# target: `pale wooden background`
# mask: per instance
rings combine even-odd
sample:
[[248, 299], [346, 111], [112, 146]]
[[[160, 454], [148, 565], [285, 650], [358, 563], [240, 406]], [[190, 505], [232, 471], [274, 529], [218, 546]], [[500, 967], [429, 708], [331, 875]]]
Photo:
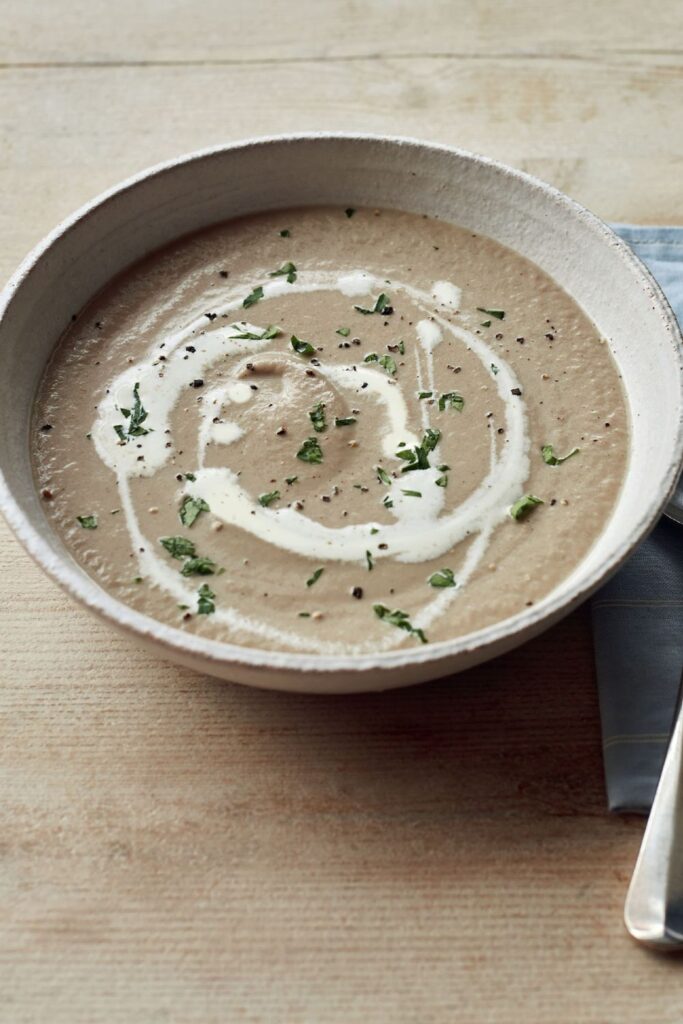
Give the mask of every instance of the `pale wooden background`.
[[[621, 929], [622, 902], [643, 823], [605, 815], [590, 633], [585, 609], [528, 647], [462, 677], [395, 694], [345, 699], [286, 697], [228, 686], [158, 662], [74, 606], [34, 567], [2, 526], [0, 530], [0, 794], [0, 1018], [4, 1024], [147, 1024], [276, 1024], [497, 1024], [679, 1024], [683, 1019], [683, 968], [634, 947]], [[256, 133], [315, 128], [384, 130], [461, 144], [540, 174], [608, 218], [658, 223], [683, 220], [683, 8], [679, 0], [521, 1], [242, 0], [0, 0], [0, 269], [4, 278], [32, 244], [74, 207], [122, 177], [176, 153]]]

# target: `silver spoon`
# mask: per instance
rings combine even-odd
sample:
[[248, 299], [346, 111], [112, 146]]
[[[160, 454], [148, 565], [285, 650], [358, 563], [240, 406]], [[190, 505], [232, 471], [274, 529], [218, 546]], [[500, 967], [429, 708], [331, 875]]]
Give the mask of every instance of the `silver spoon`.
[[[625, 903], [624, 919], [627, 929], [635, 939], [653, 948], [663, 951], [683, 950], [683, 704], [679, 701], [675, 724]], [[666, 516], [683, 525], [683, 487], [680, 482], [675, 497], [666, 509]]]

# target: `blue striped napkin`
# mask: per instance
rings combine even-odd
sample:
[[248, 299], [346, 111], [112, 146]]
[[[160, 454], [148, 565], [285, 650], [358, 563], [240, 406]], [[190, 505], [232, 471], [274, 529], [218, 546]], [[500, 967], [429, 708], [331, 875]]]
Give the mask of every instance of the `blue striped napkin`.
[[[623, 568], [600, 590], [591, 603], [608, 803], [611, 811], [647, 813], [651, 805], [665, 755], [676, 708], [683, 669], [683, 526], [663, 518]], [[617, 233], [630, 245], [659, 281], [680, 323], [683, 323], [683, 228], [612, 225]], [[683, 511], [683, 483], [679, 483], [674, 503]]]

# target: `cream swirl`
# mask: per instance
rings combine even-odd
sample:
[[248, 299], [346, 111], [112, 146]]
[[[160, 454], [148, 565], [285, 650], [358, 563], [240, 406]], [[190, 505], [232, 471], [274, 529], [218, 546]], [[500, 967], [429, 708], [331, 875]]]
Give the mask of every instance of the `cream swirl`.
[[[219, 313], [222, 323], [199, 318], [163, 341], [163, 364], [158, 343], [146, 359], [115, 377], [100, 405], [91, 433], [99, 456], [116, 475], [130, 535], [141, 571], [177, 601], [191, 604], [195, 594], [183, 577], [158, 555], [140, 527], [130, 492], [130, 479], [155, 474], [174, 457], [170, 432], [171, 415], [188, 383], [187, 343], [192, 342], [194, 375], [206, 374], [218, 360], [230, 360], [229, 375], [205, 393], [201, 407], [195, 480], [185, 485], [186, 493], [204, 499], [217, 519], [292, 554], [319, 561], [364, 562], [371, 538], [381, 526], [384, 544], [374, 557], [416, 563], [442, 556], [467, 538], [473, 538], [458, 569], [458, 587], [442, 591], [413, 616], [415, 626], [425, 629], [458, 597], [482, 557], [495, 527], [506, 518], [509, 506], [522, 493], [529, 470], [529, 443], [524, 402], [512, 394], [520, 387], [510, 366], [482, 338], [434, 312], [435, 302], [450, 311], [458, 308], [461, 294], [455, 285], [445, 281], [436, 282], [431, 294], [393, 280], [392, 293], [405, 295], [425, 317], [414, 324], [417, 389], [434, 390], [434, 353], [447, 334], [478, 357], [504, 406], [505, 441], [498, 452], [492, 430], [488, 470], [478, 487], [450, 512], [444, 512], [444, 488], [438, 485], [439, 471], [433, 467], [420, 471], [420, 503], [405, 495], [406, 479], [399, 474], [392, 478], [382, 499], [394, 522], [366, 522], [336, 527], [326, 526], [294, 507], [264, 507], [241, 485], [238, 473], [229, 466], [206, 466], [207, 446], [223, 445], [229, 462], [230, 445], [242, 436], [243, 427], [229, 415], [252, 402], [255, 393], [245, 381], [247, 366], [257, 355], [274, 365], [288, 361], [281, 343], [265, 336], [264, 330], [240, 320], [224, 322], [243, 305], [244, 288], [232, 288]], [[316, 375], [338, 393], [349, 393], [355, 403], [375, 403], [381, 410], [385, 425], [380, 441], [382, 454], [399, 468], [403, 465], [396, 451], [421, 443], [409, 423], [409, 411], [400, 381], [366, 363], [343, 365], [316, 360]], [[398, 631], [387, 631], [380, 643], [349, 645], [317, 640], [254, 618], [221, 603], [214, 616], [230, 630], [239, 630], [294, 649], [316, 648], [324, 653], [360, 652], [394, 647], [405, 637]], [[361, 270], [343, 272], [299, 272], [295, 283], [272, 279], [262, 286], [264, 300], [301, 292], [337, 291], [348, 297], [376, 293], [386, 285], [383, 279]], [[120, 443], [116, 427], [136, 385], [144, 397], [150, 431], [135, 438], [136, 444]], [[291, 384], [284, 373], [278, 401], [287, 408]], [[431, 429], [429, 405], [420, 405], [421, 432]], [[218, 406], [226, 414], [218, 419], [213, 414]], [[436, 444], [434, 463], [442, 461]]]

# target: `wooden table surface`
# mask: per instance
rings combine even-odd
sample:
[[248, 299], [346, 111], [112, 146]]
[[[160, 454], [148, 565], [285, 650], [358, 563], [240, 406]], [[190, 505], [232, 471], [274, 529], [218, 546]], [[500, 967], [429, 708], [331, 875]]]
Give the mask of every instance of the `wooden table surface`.
[[[683, 1019], [682, 967], [631, 945], [621, 925], [622, 905], [643, 822], [606, 815], [589, 618], [583, 609], [525, 648], [457, 678], [393, 694], [328, 699], [269, 694], [226, 685], [158, 661], [74, 605], [32, 564], [2, 524], [0, 531], [0, 1020], [5, 1024], [147, 1024], [377, 1024], [519, 1024], [679, 1024]], [[680, 2], [530, 0], [290, 0], [109, 0], [0, 0], [0, 270], [5, 278], [32, 244], [73, 208], [126, 175], [177, 153], [254, 134], [300, 129], [381, 130], [463, 145], [538, 174], [610, 219], [665, 223], [683, 218], [683, 8]]]

